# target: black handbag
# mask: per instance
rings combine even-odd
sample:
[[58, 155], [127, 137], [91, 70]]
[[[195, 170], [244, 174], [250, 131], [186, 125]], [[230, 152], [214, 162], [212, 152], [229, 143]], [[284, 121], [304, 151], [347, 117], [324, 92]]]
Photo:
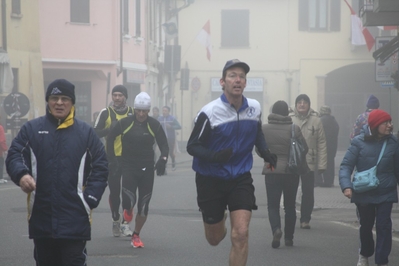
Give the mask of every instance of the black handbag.
[[309, 168], [306, 161], [306, 157], [307, 149], [305, 148], [306, 142], [305, 144], [300, 140], [295, 137], [295, 126], [296, 125], [292, 124], [292, 129], [290, 149], [287, 165], [288, 169], [288, 171], [295, 174], [299, 174], [299, 175], [308, 173], [310, 169]]

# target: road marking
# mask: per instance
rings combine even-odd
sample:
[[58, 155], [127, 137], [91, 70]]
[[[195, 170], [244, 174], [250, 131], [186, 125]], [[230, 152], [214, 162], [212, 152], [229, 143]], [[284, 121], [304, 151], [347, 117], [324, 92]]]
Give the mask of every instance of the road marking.
[[[352, 225], [347, 223], [335, 221], [330, 221], [333, 223], [341, 225], [348, 227], [350, 227], [357, 230], [359, 229], [359, 226]], [[399, 238], [394, 236], [392, 236], [392, 240], [398, 242], [399, 242]], [[373, 229], [373, 234], [375, 237], [375, 232]]]

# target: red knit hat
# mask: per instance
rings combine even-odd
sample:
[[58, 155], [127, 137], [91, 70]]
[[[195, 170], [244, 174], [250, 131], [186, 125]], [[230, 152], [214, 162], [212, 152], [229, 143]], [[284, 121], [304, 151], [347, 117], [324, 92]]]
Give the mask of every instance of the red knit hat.
[[380, 109], [375, 109], [369, 113], [368, 120], [368, 124], [371, 130], [372, 129], [377, 128], [381, 123], [392, 120], [391, 115], [386, 112]]

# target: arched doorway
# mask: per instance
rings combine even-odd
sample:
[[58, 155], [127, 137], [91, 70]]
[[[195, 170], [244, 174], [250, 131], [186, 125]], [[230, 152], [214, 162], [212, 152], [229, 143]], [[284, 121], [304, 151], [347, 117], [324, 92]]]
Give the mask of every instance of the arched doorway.
[[392, 115], [394, 123], [397, 123], [398, 105], [398, 98], [399, 94], [397, 90], [393, 88], [382, 88], [380, 82], [375, 82], [375, 68], [374, 63], [359, 63], [345, 66], [330, 72], [326, 75], [325, 84], [325, 104], [331, 107], [332, 114], [336, 119], [340, 127], [338, 142], [338, 150], [347, 150], [349, 143], [349, 136], [357, 116], [366, 110], [366, 104], [368, 97], [372, 94], [376, 96], [380, 102], [380, 108], [388, 112]]

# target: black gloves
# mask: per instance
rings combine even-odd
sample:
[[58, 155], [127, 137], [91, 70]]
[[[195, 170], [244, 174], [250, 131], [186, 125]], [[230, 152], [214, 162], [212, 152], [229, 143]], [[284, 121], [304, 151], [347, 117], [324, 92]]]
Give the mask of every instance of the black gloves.
[[268, 151], [267, 149], [266, 151], [262, 153], [262, 157], [264, 160], [265, 161], [269, 163], [273, 168], [276, 168], [277, 162], [277, 155], [275, 154], [270, 153], [269, 149]]
[[224, 163], [228, 161], [231, 157], [233, 153], [233, 149], [232, 148], [229, 148], [222, 150], [215, 153], [213, 156], [211, 161], [215, 163]]
[[167, 161], [167, 159], [165, 159], [162, 157], [160, 157], [156, 163], [155, 165], [155, 169], [157, 176], [161, 176], [165, 174], [166, 165]]

